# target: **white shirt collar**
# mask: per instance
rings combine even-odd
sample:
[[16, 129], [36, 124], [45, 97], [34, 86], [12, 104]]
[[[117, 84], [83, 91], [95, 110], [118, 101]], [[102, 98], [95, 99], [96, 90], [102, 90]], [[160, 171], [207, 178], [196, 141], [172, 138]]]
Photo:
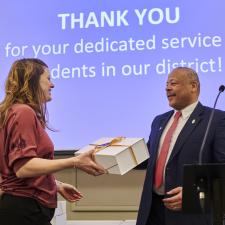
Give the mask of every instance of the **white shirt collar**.
[[199, 101], [197, 101], [195, 102], [181, 110], [183, 120], [184, 119], [186, 118], [189, 117], [196, 107]]

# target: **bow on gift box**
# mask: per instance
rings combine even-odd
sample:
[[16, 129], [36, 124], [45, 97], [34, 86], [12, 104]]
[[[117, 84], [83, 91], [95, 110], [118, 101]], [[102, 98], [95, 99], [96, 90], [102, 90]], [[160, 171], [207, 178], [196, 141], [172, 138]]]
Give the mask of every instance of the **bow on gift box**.
[[124, 147], [128, 147], [130, 151], [132, 157], [136, 165], [138, 165], [138, 163], [132, 147], [133, 146], [121, 144], [117, 144], [126, 138], [124, 137], [115, 137], [117, 138], [113, 138], [110, 142], [108, 142], [101, 144], [90, 144], [91, 146], [95, 146], [95, 149], [94, 154], [110, 146], [111, 147], [116, 147], [120, 146]]

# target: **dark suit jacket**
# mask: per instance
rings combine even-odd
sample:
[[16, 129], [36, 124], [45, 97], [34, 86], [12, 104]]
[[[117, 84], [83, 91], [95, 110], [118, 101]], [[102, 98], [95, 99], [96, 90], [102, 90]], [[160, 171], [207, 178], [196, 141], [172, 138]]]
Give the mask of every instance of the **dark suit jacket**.
[[[165, 169], [165, 189], [168, 191], [174, 188], [182, 185], [182, 173], [184, 164], [197, 163], [199, 156], [199, 152], [210, 115], [212, 109], [204, 106], [200, 102], [198, 104], [183, 128], [178, 137]], [[150, 154], [142, 196], [137, 221], [137, 225], [147, 225], [147, 220], [151, 209], [153, 180], [154, 178], [155, 163], [157, 158], [157, 153], [161, 135], [167, 123], [175, 111], [171, 111], [158, 116], [153, 121], [151, 131], [148, 143], [148, 146]], [[216, 109], [204, 150], [203, 162], [211, 163], [218, 162], [225, 163], [225, 112]], [[165, 208], [165, 215], [166, 225], [205, 225], [205, 218], [198, 216], [185, 215], [180, 212], [174, 212]]]

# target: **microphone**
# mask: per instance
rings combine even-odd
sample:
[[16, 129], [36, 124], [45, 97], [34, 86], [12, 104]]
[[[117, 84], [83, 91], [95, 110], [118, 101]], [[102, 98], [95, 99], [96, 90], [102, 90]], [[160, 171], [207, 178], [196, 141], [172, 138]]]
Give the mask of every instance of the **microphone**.
[[219, 88], [219, 92], [223, 92], [225, 90], [225, 86], [223, 85], [222, 84]]
[[[221, 93], [225, 90], [225, 86], [223, 85], [222, 84], [219, 88], [219, 92], [217, 96], [213, 107], [211, 112], [209, 120], [207, 126], [205, 134], [200, 148], [199, 157], [199, 165], [202, 165], [203, 152], [205, 145], [209, 130], [211, 125], [215, 110], [218, 99]], [[205, 193], [207, 189], [207, 182], [205, 178], [201, 178], [198, 183], [197, 185], [197, 189], [200, 205], [203, 213], [205, 210], [205, 197], [206, 197]]]
[[205, 146], [205, 144], [208, 134], [212, 121], [214, 114], [217, 102], [220, 95], [225, 89], [225, 86], [224, 85], [220, 85], [219, 90], [219, 92], [217, 96], [212, 110], [210, 116], [207, 126], [205, 134], [200, 148], [199, 157], [199, 162], [200, 166], [202, 164], [203, 150]]

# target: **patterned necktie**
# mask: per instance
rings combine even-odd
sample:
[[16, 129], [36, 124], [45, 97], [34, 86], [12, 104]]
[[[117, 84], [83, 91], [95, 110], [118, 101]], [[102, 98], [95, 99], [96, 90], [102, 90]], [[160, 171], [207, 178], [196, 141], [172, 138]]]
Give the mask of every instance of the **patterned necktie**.
[[167, 157], [168, 154], [171, 141], [171, 139], [176, 128], [178, 124], [178, 121], [182, 114], [180, 113], [182, 112], [176, 112], [174, 118], [173, 122], [169, 129], [168, 130], [163, 141], [163, 142], [159, 156], [157, 160], [155, 172], [155, 177], [154, 184], [156, 188], [158, 188], [162, 185], [163, 181], [163, 179], [164, 169]]

